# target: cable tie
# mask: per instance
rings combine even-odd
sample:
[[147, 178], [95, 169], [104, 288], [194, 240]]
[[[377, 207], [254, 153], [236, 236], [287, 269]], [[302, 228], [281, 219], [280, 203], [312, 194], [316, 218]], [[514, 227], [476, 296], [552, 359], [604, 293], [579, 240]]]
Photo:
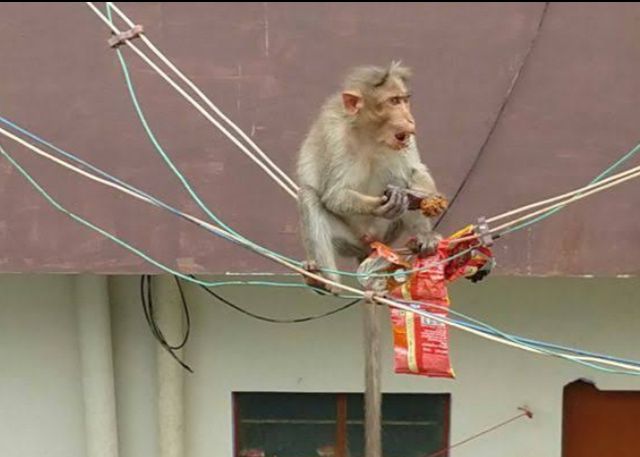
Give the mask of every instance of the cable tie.
[[144, 31], [143, 25], [136, 25], [129, 30], [117, 33], [112, 33], [112, 37], [108, 38], [108, 43], [111, 48], [116, 48], [124, 44], [126, 40], [131, 40], [140, 36]]
[[483, 245], [489, 247], [493, 245], [493, 237], [489, 231], [489, 227], [485, 217], [483, 216], [478, 219], [476, 227], [477, 235], [478, 233], [478, 238]]

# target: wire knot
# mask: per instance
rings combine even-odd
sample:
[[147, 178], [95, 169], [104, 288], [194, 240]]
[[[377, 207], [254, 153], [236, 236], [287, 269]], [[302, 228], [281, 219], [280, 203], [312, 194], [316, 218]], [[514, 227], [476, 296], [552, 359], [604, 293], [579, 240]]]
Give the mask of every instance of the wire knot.
[[364, 301], [368, 303], [377, 304], [376, 300], [375, 299], [377, 298], [384, 297], [385, 293], [380, 291], [370, 290], [365, 290], [364, 293], [363, 297]]
[[116, 48], [124, 44], [126, 40], [131, 40], [140, 36], [144, 31], [143, 25], [136, 25], [128, 30], [117, 33], [113, 33], [111, 37], [108, 39], [108, 43], [111, 48]]

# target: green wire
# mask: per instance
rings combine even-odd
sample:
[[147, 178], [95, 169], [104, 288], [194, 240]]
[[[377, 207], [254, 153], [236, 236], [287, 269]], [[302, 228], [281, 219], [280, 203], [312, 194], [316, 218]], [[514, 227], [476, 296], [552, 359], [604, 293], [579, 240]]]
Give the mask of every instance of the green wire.
[[[640, 143], [639, 143], [591, 181], [589, 184], [594, 184], [600, 181], [609, 175], [621, 165], [637, 153], [640, 149]], [[566, 207], [566, 205], [563, 205], [548, 211], [530, 220], [517, 225], [503, 232], [501, 235], [505, 235], [515, 231], [517, 231], [539, 222], [545, 219]]]
[[[149, 125], [137, 97], [124, 56], [120, 49], [116, 49], [129, 94], [137, 115], [149, 139], [154, 147], [165, 163], [180, 181], [182, 185], [199, 207], [213, 221], [242, 240], [255, 249], [261, 250], [279, 258], [295, 264], [301, 267], [301, 262], [283, 255], [257, 244], [243, 236], [228, 225], [212, 212], [189, 183], [186, 177], [180, 172], [161, 145]], [[107, 2], [107, 15], [110, 22], [112, 22], [112, 16], [110, 4]]]
[[[198, 280], [183, 274], [164, 265], [107, 231], [93, 224], [87, 220], [68, 210], [43, 189], [37, 181], [16, 161], [6, 151], [0, 144], [0, 152], [22, 175], [54, 208], [70, 217], [81, 224], [97, 232], [142, 258], [148, 262], [167, 272], [179, 277], [187, 281], [209, 287], [216, 287], [232, 285], [246, 285], [269, 286], [303, 288], [307, 288], [306, 285], [294, 283], [281, 283], [262, 281], [236, 281], [210, 282]], [[523, 344], [519, 340], [484, 323], [481, 323], [484, 327], [496, 332], [504, 338]], [[604, 371], [612, 373], [624, 373], [618, 370], [613, 370], [598, 366], [582, 361], [582, 364]], [[451, 311], [452, 313], [460, 316], [473, 322], [479, 323], [481, 322], [463, 314]], [[541, 352], [554, 355], [553, 351], [538, 348]]]
[[[185, 189], [197, 204], [205, 213], [208, 217], [216, 223], [242, 240], [253, 248], [287, 261], [298, 266], [302, 266], [302, 262], [271, 250], [252, 241], [242, 235], [233, 229], [223, 221], [209, 209], [189, 183], [188, 179], [178, 169], [160, 144], [148, 123], [138, 99], [130, 74], [126, 61], [120, 49], [116, 49], [130, 97], [134, 106], [137, 115], [151, 143], [167, 165], [180, 181]], [[323, 268], [321, 271], [328, 273], [333, 273], [350, 277], [391, 277], [394, 273], [376, 273], [368, 274]], [[107, 3], [107, 13], [108, 19], [112, 22], [111, 6]], [[416, 270], [409, 270], [404, 273], [408, 274], [421, 271], [423, 270], [418, 269]]]
[[[149, 125], [139, 103], [126, 61], [120, 49], [116, 49], [129, 93], [136, 112], [143, 127], [154, 147], [191, 196], [198, 206], [206, 213], [209, 218], [253, 248], [294, 264], [301, 267], [302, 262], [273, 251], [250, 240], [233, 229], [212, 212], [193, 189], [186, 178], [178, 169], [163, 149]], [[564, 208], [566, 205], [552, 209], [531, 220], [526, 221], [507, 230], [500, 235], [504, 235], [522, 229], [539, 222], [549, 217]], [[590, 184], [597, 183], [608, 175], [636, 153], [640, 148], [640, 143], [634, 148], [628, 152], [594, 179]], [[369, 274], [322, 268], [321, 271], [349, 277], [392, 277], [395, 273], [375, 273]], [[108, 19], [112, 22], [111, 6], [107, 3], [107, 11]], [[422, 271], [425, 269], [406, 270], [405, 274], [410, 274]], [[471, 248], [458, 254], [463, 255], [472, 250]]]
[[[159, 142], [147, 121], [137, 96], [126, 61], [120, 49], [116, 49], [119, 60], [128, 90], [137, 115], [148, 137], [155, 149], [169, 168], [173, 172], [196, 203], [205, 213], [210, 219], [240, 239], [253, 248], [262, 251], [300, 267], [302, 262], [273, 251], [250, 240], [233, 229], [212, 212], [199, 196], [189, 183], [188, 179], [180, 172]], [[106, 5], [108, 20], [113, 23], [112, 16], [111, 7], [107, 1]], [[336, 273], [360, 276], [358, 273], [344, 272], [338, 272]]]
[[97, 232], [143, 259], [166, 272], [179, 277], [184, 280], [210, 287], [218, 287], [232, 285], [243, 285], [300, 288], [309, 289], [308, 285], [296, 283], [268, 281], [231, 281], [213, 282], [203, 281], [192, 278], [169, 267], [156, 260], [128, 243], [109, 232], [95, 225], [78, 215], [68, 210], [64, 207], [48, 193], [42, 187], [1, 145], [0, 152], [22, 175], [53, 207], [59, 211], [67, 215], [77, 222]]

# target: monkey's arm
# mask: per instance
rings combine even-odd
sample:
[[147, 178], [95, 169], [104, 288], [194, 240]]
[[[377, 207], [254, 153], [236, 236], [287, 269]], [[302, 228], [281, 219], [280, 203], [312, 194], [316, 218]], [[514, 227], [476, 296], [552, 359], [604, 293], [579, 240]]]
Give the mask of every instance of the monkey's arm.
[[426, 164], [422, 162], [419, 151], [414, 139], [409, 149], [407, 157], [407, 164], [410, 168], [411, 173], [409, 177], [408, 188], [428, 196], [432, 196], [438, 194], [437, 186]]
[[363, 215], [367, 215], [374, 214], [376, 211], [385, 201], [384, 197], [370, 196], [351, 189], [339, 187], [335, 187], [326, 192], [322, 197], [322, 201], [326, 208], [333, 213], [340, 216]]
[[420, 163], [413, 168], [408, 188], [425, 194], [428, 196], [438, 194], [437, 188], [434, 180], [425, 165]]
[[408, 196], [404, 190], [399, 188], [394, 188], [391, 192], [380, 197], [374, 197], [366, 195], [351, 189], [346, 189], [342, 191], [337, 199], [335, 195], [331, 198], [323, 200], [328, 210], [339, 216], [346, 217], [357, 215], [371, 215], [391, 220], [395, 220], [404, 214], [408, 208], [409, 204], [409, 200]]

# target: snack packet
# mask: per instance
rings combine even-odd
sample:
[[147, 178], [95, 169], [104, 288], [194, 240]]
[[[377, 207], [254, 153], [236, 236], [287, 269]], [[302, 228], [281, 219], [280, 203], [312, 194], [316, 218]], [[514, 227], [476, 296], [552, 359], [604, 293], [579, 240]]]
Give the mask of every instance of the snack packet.
[[[441, 241], [434, 255], [423, 257], [415, 255], [401, 256], [388, 246], [376, 242], [371, 245], [373, 252], [360, 266], [358, 271], [367, 275], [359, 279], [361, 283], [367, 290], [386, 291], [390, 297], [412, 302], [409, 306], [441, 317], [448, 317], [449, 300], [447, 284], [461, 277], [467, 278], [475, 282], [485, 277], [491, 270], [495, 262], [490, 247], [479, 246], [476, 239], [456, 241], [474, 234], [473, 226], [470, 226]], [[448, 326], [443, 321], [391, 307], [391, 313], [394, 347], [394, 369], [396, 373], [414, 374], [435, 377], [455, 378], [449, 357]], [[446, 260], [466, 250], [470, 251], [450, 260]]]

